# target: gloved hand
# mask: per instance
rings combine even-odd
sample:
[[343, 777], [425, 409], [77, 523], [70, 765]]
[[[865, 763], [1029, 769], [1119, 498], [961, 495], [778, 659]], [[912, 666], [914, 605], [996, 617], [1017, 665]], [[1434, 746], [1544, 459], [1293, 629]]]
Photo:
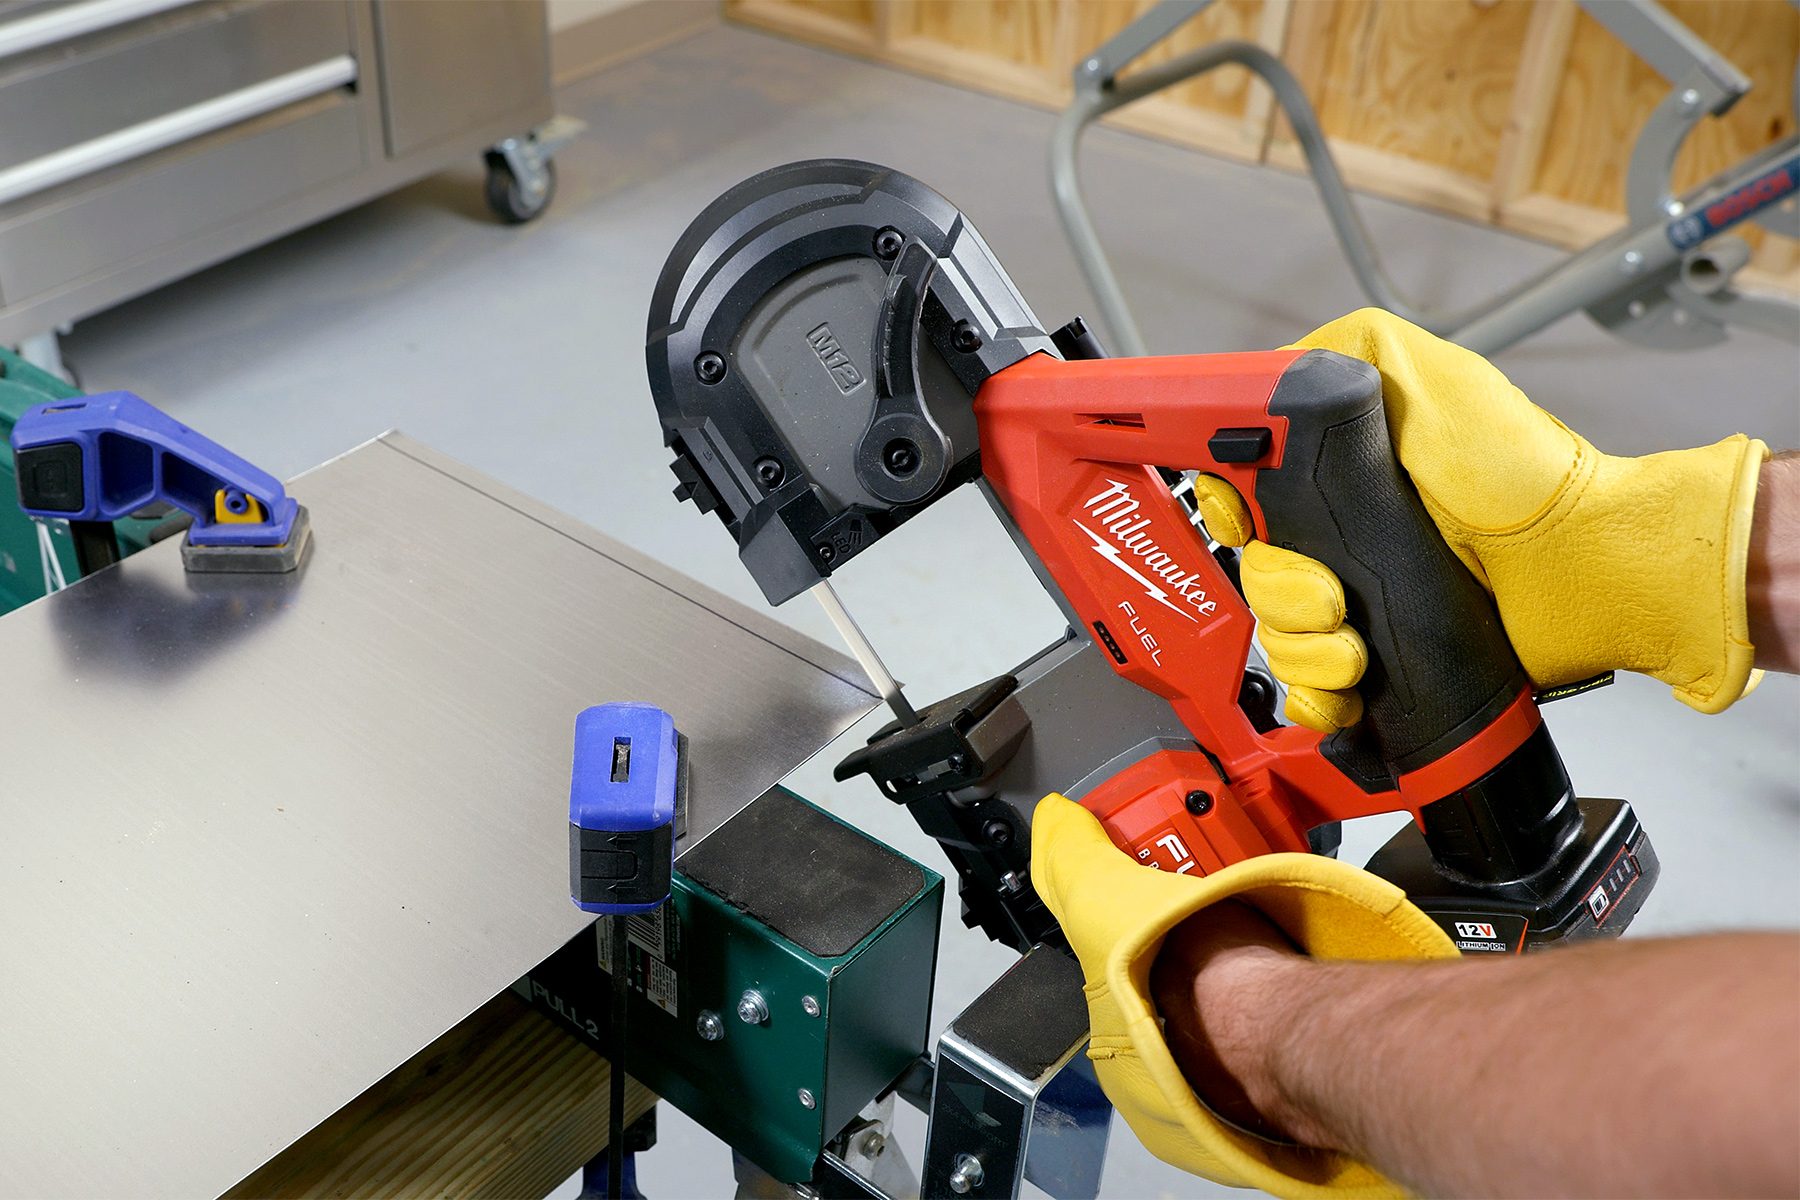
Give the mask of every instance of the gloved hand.
[[[1703, 712], [1722, 711], [1755, 684], [1746, 614], [1745, 573], [1758, 473], [1769, 452], [1763, 442], [1737, 435], [1708, 447], [1628, 458], [1605, 455], [1528, 399], [1486, 360], [1379, 309], [1364, 309], [1328, 324], [1296, 344], [1359, 357], [1378, 368], [1395, 451], [1450, 548], [1493, 594], [1508, 638], [1533, 683], [1544, 689], [1619, 668], [1649, 674], [1670, 685], [1678, 699]], [[1314, 560], [1263, 543], [1249, 542], [1242, 560], [1242, 584], [1272, 671], [1289, 686], [1288, 719], [1327, 733], [1358, 720], [1362, 706], [1352, 689], [1366, 665], [1366, 650], [1345, 619], [1343, 590], [1332, 572]], [[1228, 483], [1201, 475], [1195, 489], [1209, 533], [1224, 543], [1244, 546], [1253, 532], [1242, 500]]]
[[1151, 968], [1165, 937], [1189, 917], [1218, 902], [1234, 896], [1258, 908], [1304, 952], [1333, 960], [1457, 957], [1453, 942], [1393, 885], [1350, 865], [1320, 855], [1272, 853], [1240, 862], [1204, 877], [1145, 868], [1114, 847], [1095, 816], [1058, 794], [1042, 799], [1033, 818], [1031, 874], [1039, 894], [1057, 918], [1084, 968], [1091, 1032], [1088, 1054], [1107, 1095], [1147, 1149], [1172, 1165], [1229, 1185], [1260, 1188], [1286, 1197], [1346, 1197], [1396, 1196], [1401, 1190], [1375, 1170], [1345, 1155], [1266, 1140], [1223, 1122], [1195, 1095], [1168, 1049], [1148, 991]]

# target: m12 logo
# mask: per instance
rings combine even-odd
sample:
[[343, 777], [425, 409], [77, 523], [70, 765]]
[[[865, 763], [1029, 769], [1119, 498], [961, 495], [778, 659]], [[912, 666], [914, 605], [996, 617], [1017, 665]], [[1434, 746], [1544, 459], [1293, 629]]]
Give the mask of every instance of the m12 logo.
[[1489, 923], [1468, 922], [1457, 921], [1454, 926], [1458, 937], [1491, 940], [1498, 939], [1494, 924]]

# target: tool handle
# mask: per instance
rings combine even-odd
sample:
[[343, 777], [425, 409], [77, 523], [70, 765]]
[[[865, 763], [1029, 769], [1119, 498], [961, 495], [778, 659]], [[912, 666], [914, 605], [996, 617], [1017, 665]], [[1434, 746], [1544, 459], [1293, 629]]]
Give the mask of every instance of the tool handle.
[[1346, 622], [1363, 635], [1370, 655], [1359, 689], [1365, 705], [1365, 719], [1322, 744], [1324, 756], [1368, 791], [1384, 789], [1411, 771], [1440, 760], [1483, 734], [1526, 691], [1527, 679], [1505, 634], [1492, 598], [1447, 545], [1396, 457], [1384, 412], [1380, 374], [1365, 361], [1314, 349], [1301, 355], [1281, 374], [1268, 403], [1269, 416], [1287, 420], [1278, 466], [1257, 470], [1254, 499], [1266, 522], [1268, 540], [1326, 563], [1341, 579], [1347, 603]]

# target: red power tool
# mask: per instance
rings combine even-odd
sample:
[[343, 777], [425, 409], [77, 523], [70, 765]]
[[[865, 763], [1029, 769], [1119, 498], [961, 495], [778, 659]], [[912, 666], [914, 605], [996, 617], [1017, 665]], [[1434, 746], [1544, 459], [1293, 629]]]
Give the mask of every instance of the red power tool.
[[[918, 180], [871, 164], [823, 159], [776, 168], [734, 187], [699, 216], [671, 253], [653, 300], [647, 348], [650, 380], [683, 497], [720, 516], [769, 601], [780, 603], [823, 582], [887, 533], [955, 486], [977, 481], [1070, 623], [1069, 635], [1014, 671], [916, 713], [888, 686], [899, 718], [839, 768], [840, 778], [867, 772], [941, 843], [959, 875], [966, 921], [1020, 948], [1057, 935], [1028, 881], [1029, 814], [1041, 795], [1060, 790], [1094, 811], [1120, 847], [1154, 868], [1206, 872], [1262, 852], [1335, 850], [1337, 821], [1399, 810], [1415, 819], [1368, 863], [1439, 920], [1465, 950], [1499, 952], [1623, 931], [1655, 882], [1657, 858], [1625, 801], [1577, 799], [1489, 596], [1441, 539], [1390, 447], [1378, 374], [1364, 362], [1318, 350], [1108, 360], [1079, 320], [1047, 335], [966, 217]], [[1276, 721], [1276, 684], [1251, 661], [1254, 618], [1235, 586], [1235, 555], [1206, 537], [1184, 495], [1192, 472], [1222, 476], [1245, 497], [1260, 537], [1325, 562], [1343, 579], [1349, 619], [1369, 644], [1364, 720], [1331, 738]], [[878, 680], [886, 675], [844, 623]]]

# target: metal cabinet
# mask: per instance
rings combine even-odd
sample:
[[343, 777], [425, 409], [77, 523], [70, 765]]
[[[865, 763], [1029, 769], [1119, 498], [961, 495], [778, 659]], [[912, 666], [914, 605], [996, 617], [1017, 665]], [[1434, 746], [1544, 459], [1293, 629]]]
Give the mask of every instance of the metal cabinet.
[[0, 344], [21, 342], [472, 156], [488, 154], [491, 199], [509, 220], [527, 219], [548, 203], [551, 188], [547, 36], [543, 3], [532, 0], [460, 0], [456, 3], [409, 3], [404, 0], [76, 0], [72, 3], [0, 2]]

